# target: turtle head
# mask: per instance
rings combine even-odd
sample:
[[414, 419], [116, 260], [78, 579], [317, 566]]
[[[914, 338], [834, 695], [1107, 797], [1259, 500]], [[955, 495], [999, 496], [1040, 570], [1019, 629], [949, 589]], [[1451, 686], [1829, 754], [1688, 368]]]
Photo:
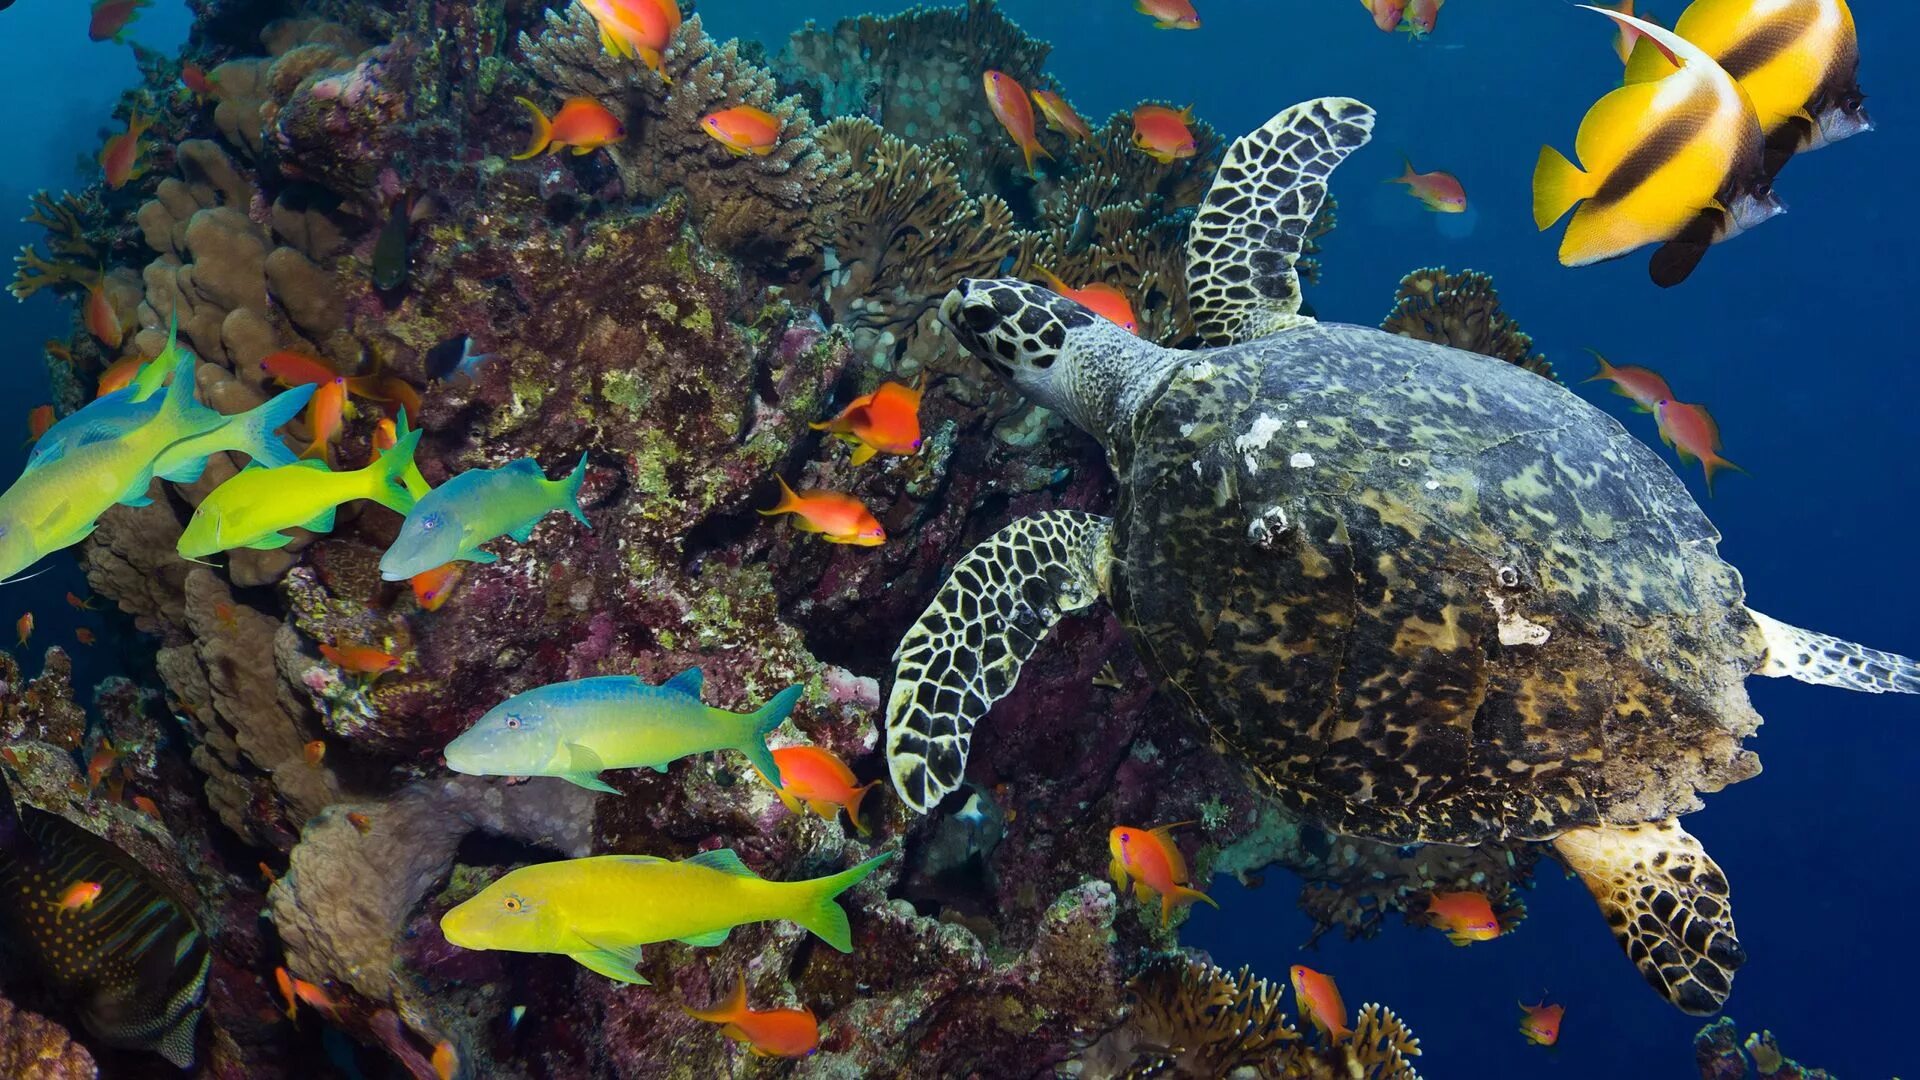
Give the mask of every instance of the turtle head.
[[1077, 303], [1045, 287], [1015, 279], [965, 279], [948, 294], [941, 307], [941, 319], [962, 345], [1035, 401], [1062, 414], [1104, 442], [1118, 416], [1130, 413], [1131, 389], [1149, 387], [1174, 354], [1136, 336]]

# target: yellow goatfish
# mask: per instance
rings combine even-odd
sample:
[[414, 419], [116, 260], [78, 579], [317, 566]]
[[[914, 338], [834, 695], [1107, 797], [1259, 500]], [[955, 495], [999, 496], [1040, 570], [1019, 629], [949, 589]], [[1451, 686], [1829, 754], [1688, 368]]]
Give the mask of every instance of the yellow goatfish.
[[405, 515], [415, 503], [405, 483], [421, 433], [415, 429], [364, 469], [336, 473], [315, 459], [277, 467], [251, 467], [226, 480], [201, 502], [176, 544], [181, 557], [192, 560], [233, 548], [277, 549], [294, 539], [286, 530], [299, 526], [317, 534], [333, 530], [338, 505], [360, 498], [375, 501]]
[[1660, 27], [1608, 9], [1581, 5], [1630, 27], [1671, 59], [1677, 70], [1656, 82], [1625, 85], [1600, 98], [1582, 121], [1575, 141], [1580, 168], [1552, 147], [1543, 147], [1533, 177], [1534, 216], [1539, 229], [1547, 229], [1579, 202], [1558, 250], [1562, 265], [1581, 266], [1621, 256], [1645, 245], [1673, 240], [1710, 211], [1720, 225], [1709, 243], [1725, 239], [1782, 211], [1762, 170], [1762, 133], [1752, 102], [1734, 79], [1697, 46]]
[[514, 869], [444, 915], [440, 926], [448, 942], [465, 949], [564, 954], [596, 973], [626, 984], [649, 985], [636, 971], [643, 946], [671, 940], [702, 947], [722, 944], [734, 926], [781, 919], [799, 924], [841, 952], [853, 951], [849, 917], [835, 899], [894, 856], [889, 851], [829, 877], [793, 882], [770, 882], [753, 873], [732, 850], [719, 848], [678, 862], [642, 855], [611, 855], [545, 863]]

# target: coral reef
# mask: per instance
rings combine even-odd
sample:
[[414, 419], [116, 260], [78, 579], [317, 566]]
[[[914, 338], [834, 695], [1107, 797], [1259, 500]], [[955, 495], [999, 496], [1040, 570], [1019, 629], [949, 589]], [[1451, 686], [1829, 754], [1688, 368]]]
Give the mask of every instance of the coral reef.
[[1822, 1069], [1809, 1068], [1783, 1056], [1770, 1031], [1755, 1032], [1741, 1041], [1736, 1020], [1723, 1016], [1701, 1029], [1695, 1036], [1694, 1047], [1701, 1080], [1746, 1080], [1750, 1077], [1786, 1080], [1833, 1080], [1832, 1074]]
[[48, 233], [46, 242], [50, 257], [42, 256], [33, 245], [26, 245], [16, 259], [16, 275], [8, 289], [16, 299], [25, 300], [41, 289], [88, 285], [98, 279], [107, 246], [87, 225], [85, 218], [99, 219], [97, 210], [84, 204], [71, 192], [64, 193], [57, 199], [43, 190], [31, 197], [33, 210], [23, 219], [24, 223], [40, 225]]
[[91, 1080], [99, 1074], [91, 1054], [56, 1023], [18, 1007], [0, 995], [0, 1075], [13, 1080]]
[[1393, 308], [1381, 325], [1384, 330], [1498, 358], [1548, 378], [1556, 378], [1551, 365], [1544, 356], [1533, 350], [1533, 341], [1503, 309], [1490, 276], [1477, 271], [1450, 273], [1444, 268], [1423, 268], [1407, 274], [1399, 284]]

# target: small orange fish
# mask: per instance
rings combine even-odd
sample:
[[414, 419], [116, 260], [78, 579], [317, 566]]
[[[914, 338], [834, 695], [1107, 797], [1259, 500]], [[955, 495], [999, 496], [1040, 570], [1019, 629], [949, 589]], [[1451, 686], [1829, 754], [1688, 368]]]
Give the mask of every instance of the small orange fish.
[[389, 375], [355, 377], [347, 379], [347, 387], [350, 392], [363, 398], [395, 406], [404, 410], [409, 417], [418, 418], [422, 412], [422, 401], [414, 387], [404, 379]]
[[34, 408], [30, 411], [27, 425], [29, 434], [26, 444], [30, 444], [38, 440], [52, 425], [54, 421], [54, 407], [50, 404], [44, 404]]
[[382, 418], [376, 425], [370, 441], [375, 457], [397, 445], [398, 439], [395, 421], [390, 418]]
[[625, 136], [624, 127], [612, 113], [592, 98], [576, 97], [568, 99], [550, 120], [530, 99], [515, 97], [533, 115], [534, 127], [526, 150], [513, 156], [513, 160], [527, 160], [552, 150], [570, 147], [576, 156], [590, 153], [601, 147], [622, 141]]
[[819, 533], [827, 542], [860, 546], [878, 546], [886, 541], [885, 530], [864, 504], [853, 496], [833, 491], [809, 491], [803, 494], [795, 493], [782, 478], [778, 478], [782, 494], [780, 502], [770, 509], [757, 511], [764, 516], [794, 514], [794, 527], [802, 532]]
[[1409, 0], [1361, 0], [1362, 6], [1368, 9], [1373, 17], [1373, 22], [1377, 29], [1391, 33], [1399, 27]]
[[346, 385], [343, 379], [336, 377], [321, 384], [308, 403], [305, 420], [312, 437], [310, 444], [302, 453], [302, 458], [318, 458], [332, 464], [331, 442], [338, 437], [342, 428], [346, 405]]
[[1708, 494], [1712, 494], [1713, 477], [1717, 469], [1745, 470], [1720, 455], [1721, 442], [1716, 423], [1704, 407], [1666, 399], [1656, 402], [1655, 413], [1661, 437], [1669, 447], [1673, 448], [1683, 464], [1691, 464], [1697, 459], [1703, 466]]
[[109, 188], [117, 190], [131, 180], [143, 175], [146, 169], [139, 163], [143, 149], [138, 140], [152, 125], [152, 120], [136, 115], [129, 118], [127, 130], [109, 139], [101, 151], [99, 158]]
[[858, 397], [830, 421], [809, 423], [813, 430], [827, 431], [859, 446], [851, 458], [854, 465], [863, 464], [877, 453], [909, 456], [918, 452], [923, 442], [918, 416], [922, 395], [920, 385], [909, 386], [888, 380], [871, 393]]
[[23, 647], [27, 644], [33, 632], [35, 624], [33, 613], [29, 611], [20, 616], [16, 623], [16, 628], [18, 636], [18, 644]]
[[864, 796], [881, 782], [877, 780], [864, 785], [857, 785], [855, 775], [841, 759], [828, 750], [814, 746], [794, 746], [771, 751], [783, 782], [775, 787], [763, 772], [760, 776], [773, 787], [785, 806], [794, 813], [800, 813], [803, 806], [824, 820], [836, 820], [841, 807], [845, 808], [849, 819], [861, 835], [867, 835], [870, 829], [860, 820], [859, 809]]
[[1072, 288], [1054, 274], [1044, 269], [1040, 269], [1050, 288], [1060, 295], [1078, 303], [1104, 318], [1137, 335], [1137, 321], [1129, 300], [1125, 293], [1116, 287], [1102, 282], [1093, 283], [1079, 289]]
[[123, 755], [108, 739], [103, 737], [87, 765], [87, 777], [89, 791], [97, 790], [117, 765]]
[[316, 768], [322, 765], [326, 751], [326, 745], [323, 740], [315, 739], [304, 745], [304, 756], [308, 765]]
[[277, 882], [277, 877], [271, 868], [265, 862], [259, 862], [257, 865], [265, 884], [270, 887]]
[[101, 883], [92, 881], [81, 881], [71, 885], [63, 892], [57, 904], [58, 910], [62, 912], [75, 912], [89, 910], [104, 890]]
[[1189, 125], [1193, 118], [1191, 106], [1177, 111], [1165, 106], [1142, 104], [1133, 111], [1133, 145], [1162, 164], [1169, 164], [1177, 160], [1192, 157], [1197, 153], [1197, 142]]
[[1109, 872], [1117, 890], [1124, 895], [1130, 884], [1138, 900], [1148, 901], [1157, 893], [1161, 900], [1162, 926], [1167, 925], [1175, 907], [1197, 901], [1204, 902], [1218, 909], [1218, 904], [1205, 894], [1189, 887], [1188, 869], [1176, 843], [1172, 840], [1171, 830], [1193, 822], [1180, 822], [1152, 829], [1118, 826], [1110, 830], [1109, 847], [1111, 858]]
[[[90, 286], [84, 314], [84, 319], [87, 329], [102, 343], [110, 348], [118, 349], [124, 337], [124, 331], [117, 313], [104, 288], [104, 282]], [[133, 368], [137, 371], [140, 362], [136, 362]], [[133, 377], [129, 373], [128, 382]]]
[[163, 821], [160, 809], [152, 798], [145, 796], [136, 796], [131, 800], [135, 808], [157, 821]]
[[750, 106], [742, 105], [709, 114], [701, 120], [702, 129], [726, 147], [733, 156], [766, 156], [776, 148], [784, 123], [777, 117], [763, 110]]
[[1404, 169], [1402, 174], [1384, 182], [1406, 184], [1409, 193], [1429, 210], [1438, 213], [1463, 213], [1467, 208], [1467, 196], [1459, 180], [1451, 174], [1443, 171], [1416, 173], [1409, 159], [1404, 159]]
[[271, 353], [262, 359], [259, 366], [283, 386], [292, 387], [309, 384], [321, 385], [340, 379], [341, 375], [329, 365], [318, 358], [302, 353], [284, 350]]
[[1346, 1024], [1346, 1012], [1339, 990], [1331, 977], [1301, 965], [1294, 965], [1289, 969], [1296, 1000], [1296, 1011], [1315, 1026], [1330, 1043], [1352, 1035]]
[[728, 1037], [748, 1044], [754, 1056], [793, 1058], [806, 1057], [817, 1049], [819, 1041], [819, 1024], [811, 1009], [782, 1008], [759, 1011], [748, 1008], [745, 977], [743, 973], [734, 992], [725, 1003], [708, 1010], [684, 1009], [690, 1017], [704, 1021], [723, 1025], [722, 1032]]
[[1427, 913], [1431, 925], [1446, 932], [1452, 945], [1461, 946], [1497, 938], [1502, 934], [1501, 925], [1486, 896], [1478, 892], [1462, 891], [1458, 892], [1435, 892], [1429, 899]]
[[455, 1047], [451, 1041], [442, 1039], [435, 1046], [431, 1061], [438, 1080], [452, 1080], [457, 1074], [459, 1065]]
[[97, 384], [96, 397], [103, 397], [129, 386], [147, 361], [136, 355], [120, 359], [104, 370]]
[[337, 1019], [340, 1013], [340, 1005], [325, 989], [315, 984], [294, 978], [291, 983], [294, 996], [300, 1001], [320, 1011], [331, 1019]]
[[1051, 159], [1052, 155], [1041, 146], [1037, 139], [1033, 109], [1025, 89], [1017, 80], [997, 70], [987, 70], [983, 75], [983, 84], [990, 109], [1022, 152], [1028, 174], [1037, 179], [1033, 157], [1037, 154]]
[[287, 1002], [286, 1015], [290, 1021], [297, 1021], [298, 999], [293, 981], [285, 966], [280, 966], [275, 969], [274, 977], [278, 988], [283, 998]]
[[214, 96], [217, 92], [215, 80], [199, 66], [190, 62], [182, 62], [180, 79], [182, 84], [195, 94], [202, 96]]
[[84, 627], [80, 627], [75, 630], [76, 639], [81, 645], [90, 646], [95, 643], [95, 635], [91, 629]]
[[370, 832], [372, 827], [371, 820], [365, 813], [355, 811], [346, 813], [346, 819], [361, 835], [365, 836]]
[[455, 561], [414, 576], [410, 579], [416, 600], [424, 611], [435, 611], [445, 604], [450, 597], [462, 574], [461, 564]]
[[135, 19], [140, 9], [150, 6], [151, 0], [94, 0], [91, 6], [89, 29], [89, 36], [92, 41], [99, 42], [111, 40], [117, 43], [122, 41], [125, 29]]
[[23, 769], [23, 764], [16, 751], [9, 747], [2, 747], [0, 751], [0, 759], [16, 770]]
[[42, 347], [49, 357], [65, 364], [72, 365], [74, 361], [70, 347], [66, 342], [50, 338]]
[[1443, 6], [1444, 0], [1411, 0], [1405, 11], [1405, 18], [1409, 32], [1417, 39], [1431, 35], [1436, 27], [1438, 11]]
[[1077, 113], [1061, 94], [1053, 91], [1031, 90], [1031, 97], [1038, 108], [1048, 127], [1077, 141], [1092, 139], [1092, 132], [1088, 124]]
[[95, 610], [96, 606], [91, 598], [84, 599], [70, 591], [65, 594], [66, 603], [77, 610], [84, 611]]
[[1565, 1009], [1562, 1005], [1547, 1005], [1544, 1001], [1534, 1006], [1518, 1005], [1523, 1011], [1523, 1017], [1519, 1024], [1519, 1031], [1533, 1045], [1552, 1046], [1556, 1044], [1560, 1034], [1560, 1029]]
[[1187, 0], [1136, 0], [1135, 10], [1154, 19], [1156, 28], [1167, 30], [1195, 30], [1200, 28], [1201, 21], [1193, 5]]
[[599, 25], [603, 47], [613, 55], [638, 58], [669, 85], [673, 82], [664, 68], [664, 56], [681, 24], [682, 17], [677, 0], [581, 0]]
[[1611, 381], [1614, 385], [1614, 393], [1631, 399], [1639, 412], [1652, 413], [1658, 402], [1672, 399], [1673, 394], [1663, 377], [1648, 368], [1630, 365], [1613, 366], [1597, 351], [1589, 350], [1599, 363], [1599, 370], [1585, 381]]
[[222, 601], [214, 604], [213, 613], [216, 619], [220, 624], [228, 629], [236, 629], [238, 625], [237, 609], [230, 603]]
[[339, 645], [320, 644], [319, 650], [323, 657], [345, 672], [374, 678], [399, 666], [400, 660], [393, 654], [371, 646], [347, 644]]

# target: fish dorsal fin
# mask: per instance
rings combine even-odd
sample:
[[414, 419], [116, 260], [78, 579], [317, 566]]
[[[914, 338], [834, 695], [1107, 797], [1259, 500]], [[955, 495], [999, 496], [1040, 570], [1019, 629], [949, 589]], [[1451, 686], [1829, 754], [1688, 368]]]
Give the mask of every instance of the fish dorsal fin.
[[730, 933], [731, 927], [706, 933], [693, 935], [677, 939], [682, 943], [697, 947], [714, 947], [725, 943]]
[[501, 472], [519, 475], [524, 474], [531, 475], [543, 480], [546, 478], [543, 470], [537, 461], [530, 457], [523, 457], [515, 460], [501, 467]]
[[639, 864], [652, 864], [667, 863], [671, 860], [655, 856], [634, 854], [632, 855], [621, 855], [607, 856], [607, 858]]
[[686, 863], [700, 866], [734, 876], [759, 879], [758, 875], [745, 865], [736, 852], [729, 848], [724, 848], [700, 853], [683, 861]]
[[660, 689], [687, 695], [697, 700], [701, 697], [703, 689], [703, 670], [699, 667], [692, 667], [674, 676], [661, 685]]

